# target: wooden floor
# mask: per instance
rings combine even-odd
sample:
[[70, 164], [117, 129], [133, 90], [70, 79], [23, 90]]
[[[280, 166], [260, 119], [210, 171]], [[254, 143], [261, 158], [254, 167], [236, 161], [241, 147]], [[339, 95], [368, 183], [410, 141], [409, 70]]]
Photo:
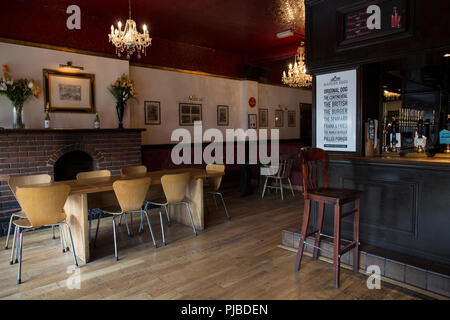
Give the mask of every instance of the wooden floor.
[[[22, 284], [16, 285], [17, 265], [9, 265], [9, 250], [0, 251], [0, 298], [5, 299], [418, 299], [418, 295], [382, 282], [380, 290], [367, 290], [365, 276], [341, 269], [341, 287], [334, 290], [332, 265], [321, 261], [313, 262], [309, 256], [303, 258], [301, 272], [294, 272], [295, 253], [277, 247], [281, 242], [281, 230], [299, 221], [303, 203], [298, 193], [295, 201], [290, 195], [283, 201], [268, 195], [262, 200], [257, 195], [244, 198], [233, 192], [224, 192], [232, 220], [227, 222], [223, 209], [217, 211], [213, 201], [208, 200], [207, 229], [195, 237], [191, 228], [178, 224], [166, 225], [167, 246], [162, 246], [159, 219], [155, 212], [151, 219], [159, 248], [153, 249], [147, 225], [145, 233], [128, 238], [123, 224], [118, 234], [119, 252], [119, 262], [114, 261], [112, 229], [111, 219], [102, 220], [97, 248], [93, 250], [93, 261], [79, 267], [79, 275], [81, 280], [79, 289], [68, 289], [67, 284], [73, 262], [71, 252], [62, 254], [59, 239], [51, 240], [51, 230], [41, 230], [25, 233], [24, 238]], [[138, 230], [137, 215], [134, 220], [134, 232]]]

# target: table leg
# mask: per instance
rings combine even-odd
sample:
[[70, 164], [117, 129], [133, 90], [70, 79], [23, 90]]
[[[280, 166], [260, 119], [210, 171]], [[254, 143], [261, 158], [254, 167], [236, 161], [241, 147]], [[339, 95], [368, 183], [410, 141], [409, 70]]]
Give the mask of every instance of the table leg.
[[76, 254], [78, 258], [82, 260], [86, 263], [90, 261], [89, 238], [88, 211], [88, 203], [86, 194], [77, 194], [75, 195], [70, 195], [67, 200], [64, 208], [66, 215], [66, 220], [69, 225], [71, 229]]
[[[187, 202], [189, 203], [192, 214], [193, 220], [197, 230], [204, 230], [204, 214], [203, 183], [203, 179], [195, 179], [190, 182], [186, 191], [185, 197]], [[185, 206], [181, 205], [174, 206], [169, 206], [169, 212], [171, 219], [191, 227], [191, 222], [187, 212]]]

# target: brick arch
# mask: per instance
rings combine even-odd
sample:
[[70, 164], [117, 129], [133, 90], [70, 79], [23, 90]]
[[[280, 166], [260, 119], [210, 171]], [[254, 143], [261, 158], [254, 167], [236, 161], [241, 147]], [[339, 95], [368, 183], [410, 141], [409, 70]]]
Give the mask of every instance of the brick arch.
[[88, 154], [92, 157], [93, 161], [93, 165], [95, 169], [98, 169], [105, 160], [104, 156], [101, 151], [97, 151], [93, 148], [80, 143], [76, 143], [64, 146], [55, 151], [52, 155], [50, 155], [47, 161], [47, 166], [53, 167], [57, 160], [63, 155], [73, 151], [82, 151]]

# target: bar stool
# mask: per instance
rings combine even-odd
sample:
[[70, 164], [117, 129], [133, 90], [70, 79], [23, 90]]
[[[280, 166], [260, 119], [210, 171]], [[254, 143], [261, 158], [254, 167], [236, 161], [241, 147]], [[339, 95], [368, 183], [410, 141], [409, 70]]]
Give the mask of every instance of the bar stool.
[[[47, 174], [38, 174], [40, 175], [14, 176], [13, 176], [8, 179], [8, 184], [10, 188], [14, 195], [16, 195], [16, 188], [29, 185], [51, 183], [51, 176]], [[6, 240], [5, 245], [5, 250], [8, 250], [9, 238], [10, 234], [14, 218], [15, 219], [26, 219], [25, 213], [20, 208], [20, 211], [12, 213], [10, 218]], [[60, 237], [62, 248], [63, 253], [69, 250], [66, 239], [64, 230], [60, 228]], [[52, 227], [52, 239], [55, 239], [54, 225]], [[13, 247], [17, 238], [17, 234], [15, 234], [13, 240]], [[14, 261], [10, 261], [11, 265]]]
[[156, 206], [160, 207], [159, 213], [163, 240], [163, 245], [166, 245], [163, 220], [162, 218], [161, 207], [165, 208], [167, 214], [168, 216], [168, 205], [177, 205], [182, 204], [186, 206], [187, 210], [192, 226], [195, 236], [197, 236], [197, 232], [195, 226], [192, 216], [189, 204], [188, 202], [184, 201], [185, 194], [189, 183], [191, 179], [191, 173], [182, 173], [180, 174], [175, 174], [165, 175], [161, 177], [161, 182], [164, 193], [166, 199], [159, 201], [158, 200], [152, 201], [148, 201], [148, 203]]
[[[222, 179], [222, 175], [217, 177], [207, 178], [208, 184], [209, 185], [205, 188], [205, 192], [212, 195], [213, 198], [216, 206], [216, 209], [218, 209], [218, 203], [217, 205], [216, 195], [218, 195], [221, 199], [227, 218], [229, 221], [231, 218], [226, 207], [222, 193], [218, 191], [220, 188], [221, 183]], [[225, 172], [225, 165], [221, 164], [208, 164], [206, 167], [206, 171], [219, 172]]]
[[61, 229], [63, 224], [67, 226], [75, 267], [78, 267], [70, 226], [66, 223], [66, 216], [63, 209], [70, 191], [70, 187], [65, 184], [41, 187], [18, 187], [16, 195], [18, 200], [26, 215], [27, 219], [14, 220], [16, 233], [20, 234], [18, 245], [18, 255], [19, 259], [18, 268], [18, 278], [17, 283], [21, 284], [22, 255], [23, 239], [23, 231], [45, 226], [54, 225], [58, 225]]
[[[329, 160], [328, 155], [324, 150], [316, 148], [307, 147], [301, 149], [302, 161], [302, 173], [303, 177], [304, 211], [296, 264], [296, 271], [299, 271], [304, 247], [304, 245], [310, 245], [314, 248], [313, 255], [313, 260], [317, 260], [318, 256], [318, 250], [323, 250], [320, 246], [320, 241], [322, 236], [334, 239], [333, 261], [334, 277], [334, 284], [335, 288], [339, 288], [340, 260], [342, 255], [353, 248], [353, 260], [354, 272], [358, 273], [359, 267], [359, 226], [360, 204], [360, 190], [354, 190], [329, 188], [329, 181], [328, 166]], [[334, 237], [330, 237], [326, 235], [322, 234], [322, 230], [325, 204], [329, 204], [334, 206]], [[354, 215], [354, 228], [353, 241], [349, 241], [341, 239], [341, 219], [352, 214]], [[308, 233], [308, 226], [310, 217], [311, 205], [311, 201], [316, 201], [318, 204], [318, 213], [317, 230]], [[354, 209], [346, 213], [342, 213], [342, 205], [354, 201], [355, 205]], [[324, 187], [319, 187], [318, 172], [320, 163], [322, 166], [322, 178]], [[315, 243], [312, 245], [306, 242], [307, 237], [315, 234]], [[341, 241], [350, 242], [341, 248]]]
[[[118, 261], [117, 237], [116, 234], [116, 224], [115, 220], [117, 216], [122, 216], [128, 213], [137, 212], [141, 213], [141, 215], [145, 215], [147, 220], [150, 232], [155, 249], [157, 246], [147, 212], [142, 209], [142, 205], [149, 189], [151, 181], [150, 177], [145, 177], [143, 178], [122, 180], [118, 180], [113, 183], [114, 192], [119, 203], [119, 207], [114, 210], [104, 210], [104, 212], [112, 215], [113, 227], [114, 248], [115, 256], [115, 260]], [[95, 236], [94, 245], [97, 238], [98, 232], [98, 228]]]

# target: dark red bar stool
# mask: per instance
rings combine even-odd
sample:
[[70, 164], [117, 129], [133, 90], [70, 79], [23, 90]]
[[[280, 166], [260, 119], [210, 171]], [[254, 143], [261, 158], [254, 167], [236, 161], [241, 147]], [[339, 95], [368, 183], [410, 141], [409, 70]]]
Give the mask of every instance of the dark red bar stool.
[[[324, 150], [316, 148], [307, 147], [301, 149], [302, 160], [302, 164], [304, 204], [304, 212], [296, 263], [296, 271], [299, 271], [304, 248], [304, 244], [313, 246], [305, 242], [308, 236], [315, 235], [315, 239], [313, 255], [313, 260], [317, 260], [318, 256], [318, 250], [323, 250], [320, 246], [320, 241], [322, 236], [329, 237], [322, 234], [322, 230], [325, 204], [329, 204], [334, 206], [334, 237], [330, 237], [334, 239], [333, 262], [335, 288], [339, 288], [339, 280], [340, 258], [346, 252], [354, 248], [353, 255], [353, 260], [354, 272], [358, 272], [359, 266], [359, 225], [360, 203], [360, 190], [354, 190], [329, 188], [329, 181], [328, 166], [329, 160], [328, 155]], [[354, 230], [353, 241], [347, 241], [340, 238], [341, 234], [341, 219], [352, 214], [354, 215]], [[308, 233], [308, 226], [310, 218], [311, 208], [311, 201], [316, 201], [318, 204], [318, 212], [317, 229]], [[342, 205], [354, 201], [355, 205], [354, 209], [346, 213], [342, 213]], [[318, 173], [320, 163], [322, 167], [322, 178], [324, 187], [319, 187]], [[350, 242], [341, 248], [341, 241]]]

